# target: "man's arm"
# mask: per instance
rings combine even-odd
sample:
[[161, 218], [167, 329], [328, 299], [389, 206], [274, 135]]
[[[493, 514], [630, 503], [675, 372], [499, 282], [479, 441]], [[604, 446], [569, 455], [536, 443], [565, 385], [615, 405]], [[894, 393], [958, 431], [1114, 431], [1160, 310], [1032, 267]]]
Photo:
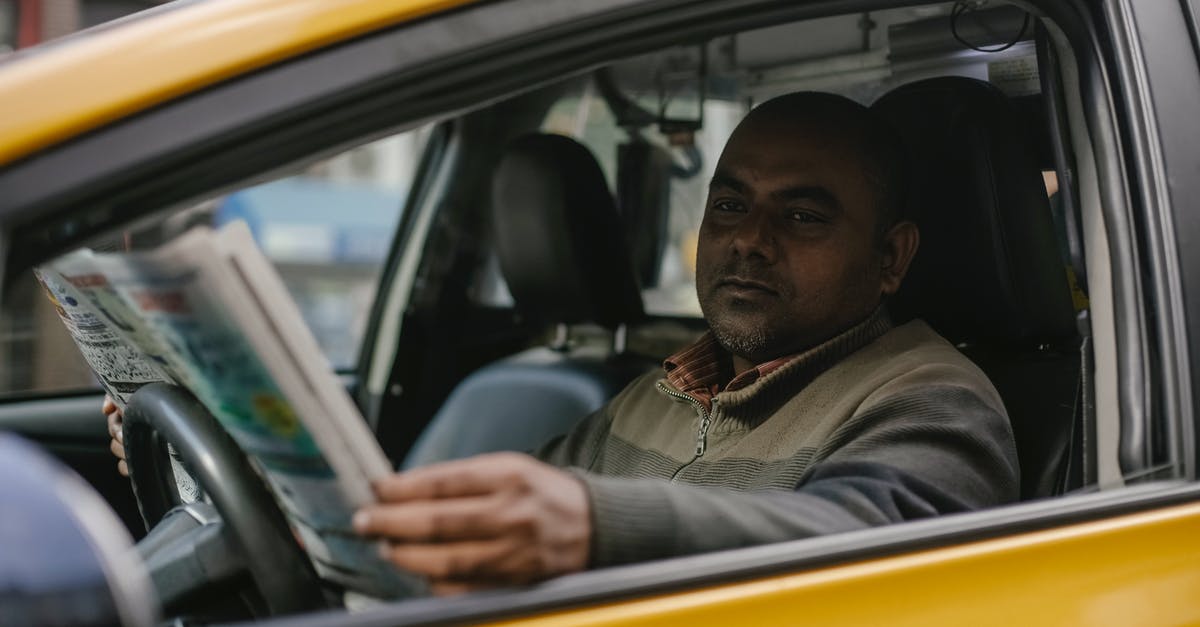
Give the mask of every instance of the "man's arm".
[[[891, 396], [858, 413], [833, 435], [795, 491], [747, 492], [675, 484], [661, 480], [634, 480], [599, 476], [580, 471], [566, 472], [522, 455], [503, 453], [444, 463], [387, 478], [375, 486], [382, 504], [362, 510], [354, 523], [361, 534], [383, 536], [390, 541], [389, 556], [397, 565], [429, 576], [438, 592], [534, 581], [582, 569], [795, 539], [1001, 504], [1017, 498], [1018, 471], [1008, 420], [971, 392], [955, 386], [926, 386], [917, 392]], [[564, 455], [573, 448], [560, 443], [554, 450]]]
[[955, 386], [939, 386], [888, 398], [852, 418], [835, 433], [795, 491], [747, 492], [673, 484], [657, 480], [629, 480], [580, 474], [589, 491], [593, 524], [591, 565], [603, 566], [802, 538], [987, 507], [1015, 500], [1018, 494], [1018, 469], [1008, 420], [969, 391]]

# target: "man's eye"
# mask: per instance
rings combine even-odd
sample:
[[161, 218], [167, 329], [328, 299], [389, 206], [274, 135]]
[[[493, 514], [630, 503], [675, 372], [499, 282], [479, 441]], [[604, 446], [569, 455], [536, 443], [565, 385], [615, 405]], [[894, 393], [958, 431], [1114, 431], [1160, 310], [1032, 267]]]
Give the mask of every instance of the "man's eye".
[[718, 211], [725, 212], [742, 212], [743, 210], [741, 204], [730, 200], [718, 200], [713, 203], [713, 208]]
[[795, 209], [789, 211], [788, 215], [789, 219], [804, 223], [820, 223], [825, 221], [823, 217], [809, 211]]

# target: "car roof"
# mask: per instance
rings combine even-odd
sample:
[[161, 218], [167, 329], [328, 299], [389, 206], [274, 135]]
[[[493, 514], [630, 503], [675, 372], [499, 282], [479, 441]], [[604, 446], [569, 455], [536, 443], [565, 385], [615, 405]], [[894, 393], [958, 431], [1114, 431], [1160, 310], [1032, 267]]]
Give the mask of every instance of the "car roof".
[[169, 5], [20, 53], [0, 65], [0, 102], [5, 102], [4, 115], [0, 116], [0, 166], [8, 163], [112, 121], [241, 74], [330, 44], [468, 3], [473, 0], [340, 0], [208, 0]]

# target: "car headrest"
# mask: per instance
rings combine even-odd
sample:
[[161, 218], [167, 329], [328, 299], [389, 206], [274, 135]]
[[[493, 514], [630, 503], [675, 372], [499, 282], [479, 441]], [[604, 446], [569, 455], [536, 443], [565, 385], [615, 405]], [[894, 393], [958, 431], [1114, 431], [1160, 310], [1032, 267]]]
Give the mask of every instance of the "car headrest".
[[639, 319], [643, 313], [641, 296], [619, 218], [600, 166], [586, 147], [567, 137], [535, 133], [513, 140], [501, 159], [492, 179], [492, 223], [501, 270], [519, 311], [531, 319], [548, 323], [572, 323], [591, 322], [611, 328]]
[[667, 242], [668, 220], [671, 195], [671, 171], [674, 164], [671, 154], [665, 149], [639, 137], [618, 146], [617, 201], [635, 270], [641, 285], [650, 286], [657, 284]]
[[990, 84], [969, 78], [945, 77], [904, 85], [884, 95], [872, 107], [898, 131], [910, 155], [907, 216], [920, 227], [920, 246], [899, 292], [890, 300], [890, 311], [897, 322], [920, 317], [952, 342], [1030, 346], [1053, 343], [1075, 337], [1076, 329], [1066, 270], [1057, 246], [1051, 212], [1043, 180], [1027, 137], [1035, 130], [1024, 127], [1006, 97]]

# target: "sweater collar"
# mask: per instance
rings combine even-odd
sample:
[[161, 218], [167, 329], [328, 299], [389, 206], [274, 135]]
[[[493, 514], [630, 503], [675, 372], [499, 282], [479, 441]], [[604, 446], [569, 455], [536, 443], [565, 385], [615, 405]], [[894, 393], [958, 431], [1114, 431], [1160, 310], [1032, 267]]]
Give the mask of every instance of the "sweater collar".
[[750, 409], [762, 400], [779, 395], [792, 396], [818, 375], [845, 357], [880, 337], [893, 327], [884, 307], [880, 306], [864, 320], [843, 332], [810, 349], [761, 364], [734, 377], [730, 357], [719, 345], [710, 330], [690, 346], [664, 360], [667, 384], [697, 401], [711, 411], [714, 396], [721, 394], [722, 405], [730, 414], [741, 413], [738, 408]]

